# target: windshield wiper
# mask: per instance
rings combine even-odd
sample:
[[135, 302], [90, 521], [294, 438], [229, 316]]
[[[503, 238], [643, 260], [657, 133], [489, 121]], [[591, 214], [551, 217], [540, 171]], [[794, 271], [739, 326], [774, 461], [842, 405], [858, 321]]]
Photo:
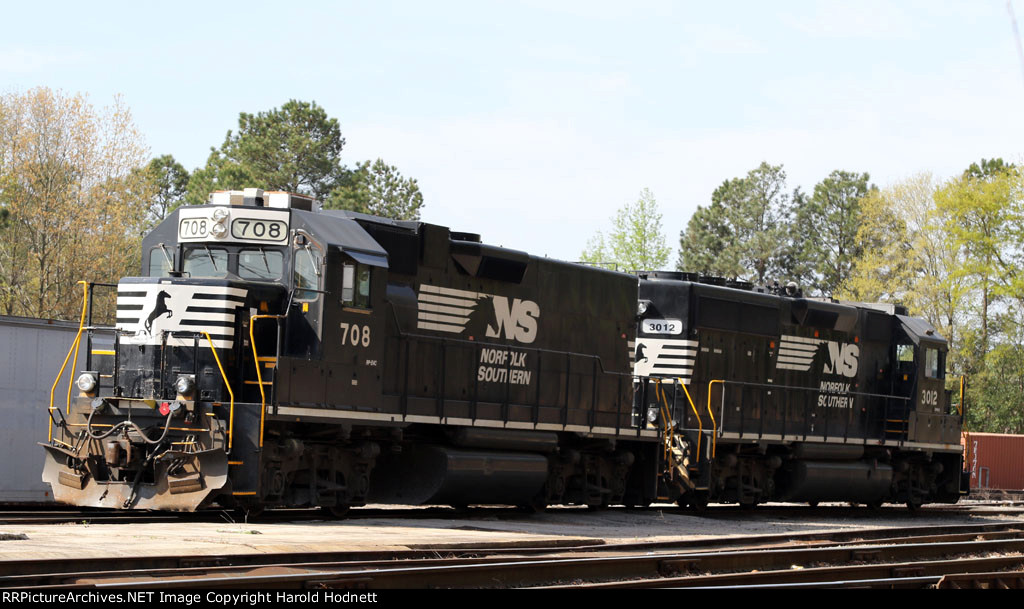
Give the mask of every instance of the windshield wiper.
[[210, 249], [207, 245], [203, 246], [211, 262], [215, 271], [219, 271], [219, 269], [216, 264], [215, 260]]
[[261, 247], [258, 248], [262, 256], [267, 272], [268, 276], [272, 274], [266, 254], [263, 248]]

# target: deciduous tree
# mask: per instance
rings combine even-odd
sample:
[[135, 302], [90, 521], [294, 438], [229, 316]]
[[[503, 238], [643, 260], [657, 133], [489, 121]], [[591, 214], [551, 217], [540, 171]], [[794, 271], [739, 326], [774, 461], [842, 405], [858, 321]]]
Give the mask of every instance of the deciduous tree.
[[581, 257], [584, 262], [612, 266], [621, 270], [631, 271], [638, 270], [662, 270], [668, 262], [670, 251], [661, 228], [662, 217], [653, 193], [645, 187], [635, 203], [626, 205], [618, 211], [613, 220], [613, 230], [606, 236], [600, 232], [591, 239]]
[[0, 206], [7, 218], [0, 241], [0, 307], [6, 314], [58, 318], [77, 318], [81, 303], [77, 280], [113, 282], [137, 268], [141, 233], [145, 225], [146, 203], [152, 195], [140, 169], [149, 155], [125, 105], [117, 98], [111, 106], [97, 111], [83, 95], [70, 95], [42, 87], [23, 93], [11, 93], [0, 97]]

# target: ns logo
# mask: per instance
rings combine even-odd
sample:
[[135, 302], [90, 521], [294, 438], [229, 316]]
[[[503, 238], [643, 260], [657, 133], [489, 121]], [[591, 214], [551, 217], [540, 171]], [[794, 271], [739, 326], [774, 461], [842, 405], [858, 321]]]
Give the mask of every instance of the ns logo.
[[490, 338], [498, 338], [502, 336], [526, 344], [534, 342], [537, 332], [537, 319], [539, 315], [539, 307], [537, 303], [528, 300], [512, 299], [511, 305], [507, 297], [499, 296], [492, 296], [497, 328], [487, 325], [486, 336]]
[[827, 374], [833, 374], [840, 375], [851, 378], [856, 376], [858, 370], [859, 348], [858, 344], [853, 344], [841, 343], [833, 341], [827, 341], [828, 351], [829, 356], [824, 365], [823, 372]]

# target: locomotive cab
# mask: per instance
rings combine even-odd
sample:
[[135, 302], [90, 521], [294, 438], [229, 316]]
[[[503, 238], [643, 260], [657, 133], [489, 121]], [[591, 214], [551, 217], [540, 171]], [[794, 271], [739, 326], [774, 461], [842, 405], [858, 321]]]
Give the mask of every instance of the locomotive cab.
[[261, 410], [275, 384], [279, 360], [319, 358], [322, 353], [326, 259], [329, 248], [364, 247], [371, 259], [386, 261], [386, 254], [363, 234], [319, 235], [311, 198], [251, 189], [244, 192], [214, 192], [209, 205], [179, 208], [143, 240], [142, 276], [122, 278], [116, 287], [116, 319], [113, 327], [94, 326], [90, 319], [81, 342], [85, 352], [80, 396], [65, 409], [50, 409], [62, 432], [48, 444], [44, 480], [52, 484], [57, 501], [107, 507], [154, 507], [193, 510], [217, 494], [242, 498], [250, 495], [257, 477], [263, 417]]
[[945, 369], [948, 344], [927, 321], [903, 315], [895, 315], [898, 325], [895, 359], [898, 363], [892, 379], [895, 394], [909, 399], [906, 414], [902, 421], [894, 421], [904, 426], [904, 434], [909, 441], [936, 443], [949, 442], [960, 435], [961, 422], [954, 410], [950, 393], [945, 387]]

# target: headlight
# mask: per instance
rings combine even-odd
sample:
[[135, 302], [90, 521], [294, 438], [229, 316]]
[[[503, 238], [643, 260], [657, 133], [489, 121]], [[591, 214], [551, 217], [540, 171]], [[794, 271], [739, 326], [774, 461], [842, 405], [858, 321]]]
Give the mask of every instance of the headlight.
[[221, 207], [214, 210], [212, 215], [214, 222], [220, 222], [224, 220], [229, 214], [228, 210], [222, 207]]
[[637, 314], [641, 316], [646, 313], [649, 305], [649, 301], [640, 300], [642, 301], [638, 301], [637, 310]]
[[224, 237], [227, 233], [227, 228], [222, 224], [217, 223], [213, 225], [210, 230], [211, 234], [215, 237], [220, 238]]
[[652, 424], [656, 422], [658, 418], [658, 409], [650, 408], [647, 413], [648, 422]]
[[96, 389], [97, 383], [96, 377], [91, 373], [86, 372], [82, 374], [77, 380], [77, 385], [82, 392], [86, 393], [90, 393]]
[[195, 386], [193, 379], [188, 376], [180, 376], [176, 379], [175, 387], [179, 395], [189, 396], [194, 392]]

